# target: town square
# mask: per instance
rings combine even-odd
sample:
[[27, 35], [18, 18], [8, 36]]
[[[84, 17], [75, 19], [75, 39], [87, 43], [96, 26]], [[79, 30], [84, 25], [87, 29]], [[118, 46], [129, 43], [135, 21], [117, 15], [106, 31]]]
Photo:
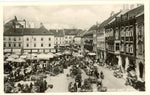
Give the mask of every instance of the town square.
[[145, 33], [144, 28], [145, 24], [144, 19], [144, 4], [102, 4], [100, 5], [71, 5], [37, 6], [5, 6], [3, 12], [4, 10], [4, 21], [3, 26], [4, 30], [3, 35], [3, 46], [4, 90], [5, 93], [40, 93], [63, 92], [132, 92], [145, 91]]

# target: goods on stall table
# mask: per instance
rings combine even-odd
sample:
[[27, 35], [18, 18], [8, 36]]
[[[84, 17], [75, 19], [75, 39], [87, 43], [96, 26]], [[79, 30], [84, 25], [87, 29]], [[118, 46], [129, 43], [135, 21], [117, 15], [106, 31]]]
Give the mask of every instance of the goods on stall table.
[[117, 69], [117, 71], [116, 69], [113, 73], [114, 76], [118, 78], [122, 78], [123, 76], [123, 75], [121, 71]]
[[52, 89], [53, 88], [53, 84], [49, 84], [48, 87]]
[[91, 92], [93, 90], [91, 85], [91, 81], [90, 83], [89, 79], [85, 79], [84, 82], [84, 83], [81, 87], [81, 92], [85, 92], [83, 91], [87, 92]]
[[97, 83], [98, 79], [97, 81], [97, 78], [93, 77], [89, 77], [91, 78], [88, 78], [88, 81], [91, 83]]
[[106, 92], [107, 91], [107, 87], [98, 87], [98, 91], [102, 92]]

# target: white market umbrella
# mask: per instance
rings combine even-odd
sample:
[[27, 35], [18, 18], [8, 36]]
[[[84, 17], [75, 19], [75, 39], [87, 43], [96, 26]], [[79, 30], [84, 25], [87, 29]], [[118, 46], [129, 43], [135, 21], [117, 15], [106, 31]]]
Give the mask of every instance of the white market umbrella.
[[57, 56], [61, 56], [63, 54], [61, 53], [56, 53]]
[[97, 55], [94, 53], [88, 53], [88, 55], [93, 56]]
[[41, 54], [37, 55], [38, 60], [39, 59], [42, 59], [49, 60], [49, 58], [53, 58], [53, 55], [49, 54]]
[[7, 59], [5, 60], [8, 61], [14, 62], [16, 60], [14, 58], [10, 57]]
[[27, 55], [21, 55], [20, 58], [24, 58], [23, 59], [27, 58]]
[[20, 62], [25, 62], [25, 60], [20, 58], [19, 59], [15, 59], [15, 62], [22, 63]]
[[8, 57], [16, 58], [19, 58], [19, 55], [15, 54], [13, 54]]

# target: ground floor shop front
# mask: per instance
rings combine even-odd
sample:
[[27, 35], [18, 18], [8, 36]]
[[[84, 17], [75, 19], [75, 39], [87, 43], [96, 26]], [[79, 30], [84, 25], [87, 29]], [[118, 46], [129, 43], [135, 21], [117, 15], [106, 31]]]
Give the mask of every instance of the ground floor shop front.
[[111, 52], [107, 52], [106, 55], [107, 56], [105, 61], [107, 65], [116, 66], [117, 64], [117, 67], [121, 69], [121, 71], [125, 76], [124, 75], [124, 79], [127, 73], [128, 74], [129, 71], [133, 71], [134, 72], [136, 76], [138, 81], [143, 81], [141, 82], [145, 81], [145, 64], [144, 59], [140, 59], [135, 57], [131, 55], [124, 54], [120, 54], [118, 55], [117, 53], [117, 55]]
[[54, 49], [4, 49], [4, 51], [3, 49], [4, 53], [47, 53], [51, 52], [55, 53], [57, 51]]

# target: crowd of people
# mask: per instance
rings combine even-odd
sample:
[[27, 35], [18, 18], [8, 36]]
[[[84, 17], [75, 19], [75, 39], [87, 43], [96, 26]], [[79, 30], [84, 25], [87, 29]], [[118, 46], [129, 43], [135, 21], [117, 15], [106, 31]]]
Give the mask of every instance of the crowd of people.
[[[14, 62], [8, 61], [8, 62], [4, 64], [4, 73], [5, 77], [4, 78], [4, 89], [5, 93], [25, 93], [44, 92], [49, 88], [53, 89], [53, 84], [47, 84], [47, 80], [46, 82], [47, 75], [53, 76], [57, 76], [59, 74], [64, 72], [64, 69], [68, 69], [66, 68], [70, 67], [69, 73], [66, 76], [74, 79], [74, 81], [70, 82], [68, 86], [68, 91], [73, 92], [91, 92], [94, 90], [93, 89], [92, 85], [95, 84], [97, 88], [96, 89], [101, 92], [103, 91], [107, 91], [107, 87], [106, 87], [103, 85], [104, 75], [103, 71], [100, 70], [96, 67], [99, 66], [103, 66], [107, 68], [110, 65], [106, 64], [102, 63], [100, 61], [95, 59], [95, 56], [75, 56], [71, 53], [69, 54], [63, 54], [55, 57], [48, 60], [24, 59], [27, 61], [23, 62]], [[128, 81], [130, 81], [131, 82], [133, 80], [128, 79]], [[111, 68], [113, 67], [111, 64]]]

